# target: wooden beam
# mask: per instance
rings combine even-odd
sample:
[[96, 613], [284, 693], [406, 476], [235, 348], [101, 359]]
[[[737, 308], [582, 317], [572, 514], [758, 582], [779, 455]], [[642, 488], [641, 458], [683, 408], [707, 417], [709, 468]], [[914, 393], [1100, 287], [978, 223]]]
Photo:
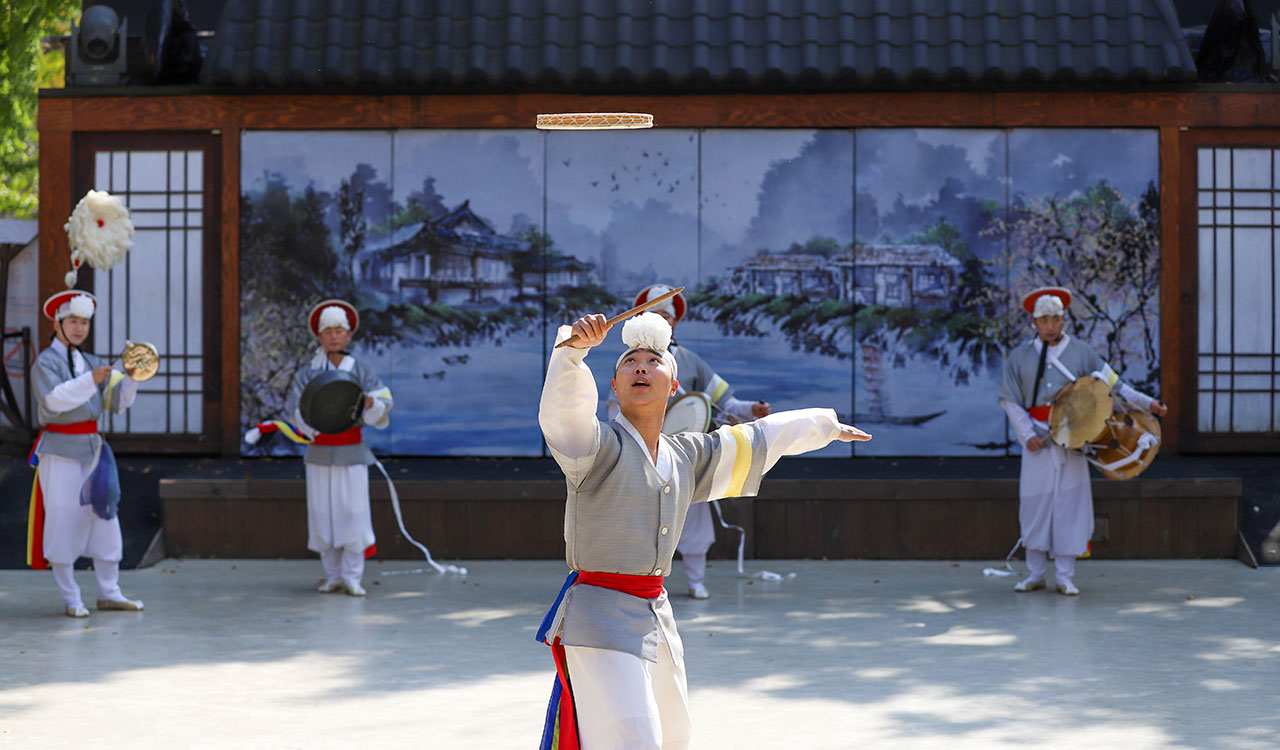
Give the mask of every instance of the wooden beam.
[[538, 94], [399, 94], [395, 95], [321, 94], [188, 94], [133, 96], [44, 96], [40, 103], [56, 107], [68, 128], [78, 131], [211, 130], [232, 119], [252, 129], [531, 128], [538, 113], [574, 111], [642, 111], [654, 114], [657, 127], [757, 127], [780, 128], [885, 127], [1280, 127], [1280, 97], [1271, 92], [1111, 92], [1077, 91], [1045, 92], [882, 92], [638, 96]]
[[228, 117], [221, 125], [221, 157], [220, 190], [221, 212], [220, 243], [221, 260], [220, 275], [221, 303], [220, 309], [221, 353], [221, 410], [219, 443], [222, 455], [230, 456], [239, 454], [240, 433], [240, 321], [239, 204], [241, 157], [240, 144], [242, 127], [238, 117]]
[[1163, 126], [1159, 132], [1160, 236], [1161, 275], [1160, 284], [1160, 396], [1170, 410], [1163, 420], [1161, 452], [1177, 452], [1181, 426], [1188, 417], [1194, 419], [1196, 405], [1188, 400], [1185, 388], [1187, 348], [1195, 346], [1193, 337], [1182, 334], [1184, 328], [1194, 325], [1194, 315], [1188, 315], [1187, 302], [1193, 302], [1192, 296], [1182, 290], [1184, 272], [1182, 258], [1190, 251], [1183, 246], [1182, 224], [1185, 174], [1182, 167], [1181, 132], [1177, 126]]
[[[41, 304], [50, 295], [65, 288], [64, 274], [70, 269], [70, 254], [67, 237], [63, 227], [72, 210], [73, 200], [73, 164], [72, 101], [43, 99], [39, 101], [37, 120], [39, 143], [39, 195], [38, 218], [39, 225], [38, 298]], [[53, 333], [52, 323], [41, 314], [36, 348], [40, 349]]]

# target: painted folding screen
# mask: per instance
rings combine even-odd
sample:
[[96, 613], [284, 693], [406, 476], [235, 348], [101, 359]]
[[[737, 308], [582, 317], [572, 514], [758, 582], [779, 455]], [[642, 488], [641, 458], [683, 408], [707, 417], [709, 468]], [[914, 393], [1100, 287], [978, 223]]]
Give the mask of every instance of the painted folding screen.
[[[686, 285], [690, 308], [675, 337], [704, 358], [745, 400], [766, 399], [775, 410], [826, 405], [876, 434], [871, 444], [831, 446], [822, 455], [1004, 455], [1014, 450], [994, 394], [1005, 350], [1031, 334], [1016, 300], [1031, 286], [1060, 283], [1081, 292], [1070, 326], [1138, 384], [1151, 389], [1158, 370], [1157, 144], [1155, 131], [1051, 130], [657, 130], [634, 132], [540, 133], [535, 131], [249, 132], [242, 141], [242, 423], [282, 415], [288, 379], [315, 350], [302, 319], [310, 305], [331, 295], [353, 299], [364, 316], [352, 352], [377, 366], [397, 400], [390, 429], [368, 435], [375, 451], [404, 455], [543, 455], [536, 414], [545, 361], [556, 327], [586, 312], [620, 312], [648, 284]], [[597, 375], [602, 417], [617, 340], [587, 360]], [[279, 442], [265, 451], [289, 453]]]

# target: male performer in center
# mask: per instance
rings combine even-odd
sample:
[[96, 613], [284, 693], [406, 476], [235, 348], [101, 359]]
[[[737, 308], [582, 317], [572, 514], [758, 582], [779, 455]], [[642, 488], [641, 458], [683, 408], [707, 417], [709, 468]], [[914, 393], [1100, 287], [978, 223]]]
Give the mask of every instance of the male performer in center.
[[[667, 321], [673, 331], [670, 348], [681, 374], [680, 382], [673, 399], [692, 392], [703, 392], [710, 400], [715, 410], [737, 423], [746, 422], [770, 414], [770, 405], [763, 401], [745, 401], [735, 398], [733, 388], [721, 377], [694, 351], [675, 342], [674, 331], [686, 312], [687, 304], [681, 293], [649, 309]], [[695, 599], [706, 599], [711, 596], [705, 584], [706, 556], [715, 539], [715, 531], [710, 504], [698, 503], [690, 507], [681, 533], [677, 551], [681, 554], [684, 571], [687, 579], [689, 596]], [[633, 306], [644, 304], [647, 300], [671, 291], [671, 287], [655, 284], [644, 289], [636, 296]], [[620, 412], [616, 395], [610, 394], [607, 403], [607, 413], [611, 420]]]
[[292, 383], [288, 407], [301, 431], [313, 439], [305, 454], [308, 531], [308, 548], [319, 553], [325, 576], [318, 589], [321, 593], [343, 591], [352, 596], [365, 596], [362, 579], [366, 557], [375, 552], [369, 497], [369, 466], [376, 462], [363, 437], [360, 423], [344, 432], [335, 434], [319, 433], [304, 421], [298, 407], [302, 393], [312, 379], [329, 369], [349, 372], [357, 379], [365, 395], [362, 421], [366, 425], [385, 430], [389, 425], [389, 413], [393, 403], [392, 394], [371, 367], [350, 355], [347, 348], [359, 324], [359, 316], [354, 306], [345, 301], [333, 299], [317, 304], [308, 315], [308, 327], [322, 344], [312, 359], [296, 373]]
[[1063, 333], [1065, 308], [1071, 303], [1071, 292], [1059, 287], [1044, 287], [1031, 291], [1022, 301], [1024, 309], [1031, 314], [1036, 336], [1010, 351], [998, 397], [1023, 447], [1019, 488], [1019, 520], [1029, 575], [1014, 587], [1018, 593], [1046, 588], [1047, 559], [1054, 558], [1056, 591], [1071, 597], [1080, 593], [1073, 580], [1076, 557], [1087, 551], [1094, 520], [1088, 463], [1081, 452], [1067, 450], [1048, 438], [1049, 407], [1060, 390], [1077, 377], [1090, 374], [1104, 381], [1131, 405], [1162, 417], [1168, 410], [1163, 403], [1132, 388], [1088, 345]]
[[89, 334], [97, 300], [89, 293], [73, 289], [52, 295], [43, 305], [44, 315], [54, 321], [54, 340], [38, 357], [32, 373], [40, 422], [44, 427], [33, 451], [37, 471], [38, 493], [33, 490], [28, 545], [28, 565], [43, 569], [46, 559], [65, 603], [65, 613], [72, 617], [89, 617], [74, 576], [74, 564], [79, 557], [91, 557], [97, 585], [98, 610], [143, 610], [143, 602], [125, 597], [119, 586], [119, 564], [123, 554], [123, 541], [117, 512], [120, 493], [116, 462], [108, 445], [98, 433], [98, 420], [105, 411], [119, 413], [133, 404], [139, 383], [81, 348]]
[[669, 350], [670, 327], [660, 316], [646, 313], [627, 321], [622, 333], [625, 350], [615, 363], [612, 384], [622, 410], [619, 417], [604, 424], [596, 419], [596, 383], [584, 360], [589, 350], [603, 342], [608, 329], [603, 315], [589, 315], [559, 330], [557, 342], [576, 334], [579, 340], [552, 353], [541, 398], [538, 420], [552, 453], [566, 476], [568, 492], [565, 513], [566, 560], [572, 573], [538, 632], [538, 639], [553, 647], [559, 674], [543, 738], [543, 748], [595, 750], [674, 750], [688, 747], [692, 732], [688, 706], [683, 650], [662, 580], [670, 569], [682, 524], [691, 504], [724, 497], [753, 496], [763, 475], [780, 457], [819, 449], [834, 440], [869, 440], [871, 435], [839, 423], [832, 409], [806, 409], [775, 414], [747, 424], [722, 427], [711, 433], [661, 434], [667, 401], [679, 386], [677, 361]]

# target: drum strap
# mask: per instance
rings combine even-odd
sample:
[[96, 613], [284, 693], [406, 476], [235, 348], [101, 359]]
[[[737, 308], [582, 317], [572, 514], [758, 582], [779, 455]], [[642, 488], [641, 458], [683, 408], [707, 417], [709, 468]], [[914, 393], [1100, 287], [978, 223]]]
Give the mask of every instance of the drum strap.
[[1025, 407], [1029, 410], [1034, 407], [1040, 384], [1043, 378], [1049, 346], [1048, 342], [1041, 341], [1041, 346], [1036, 375], [1030, 397], [1030, 403]]

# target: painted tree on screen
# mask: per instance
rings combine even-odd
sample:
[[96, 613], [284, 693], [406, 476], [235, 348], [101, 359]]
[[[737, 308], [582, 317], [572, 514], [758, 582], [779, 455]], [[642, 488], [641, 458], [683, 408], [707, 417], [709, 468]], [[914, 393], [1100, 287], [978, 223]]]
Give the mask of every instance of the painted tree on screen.
[[[1137, 201], [1128, 200], [1115, 188], [1102, 180], [1084, 193], [1067, 198], [1053, 197], [1020, 200], [1012, 206], [1008, 223], [997, 219], [987, 231], [1007, 233], [1012, 294], [1009, 309], [1014, 309], [1021, 292], [1039, 286], [1064, 286], [1075, 294], [1069, 313], [1074, 334], [1091, 344], [1118, 371], [1136, 376], [1135, 385], [1150, 387], [1158, 381], [1158, 300], [1160, 279], [1158, 193], [1152, 182]], [[1029, 335], [1025, 317], [1018, 308], [1005, 322], [1001, 337], [1010, 345]]]

